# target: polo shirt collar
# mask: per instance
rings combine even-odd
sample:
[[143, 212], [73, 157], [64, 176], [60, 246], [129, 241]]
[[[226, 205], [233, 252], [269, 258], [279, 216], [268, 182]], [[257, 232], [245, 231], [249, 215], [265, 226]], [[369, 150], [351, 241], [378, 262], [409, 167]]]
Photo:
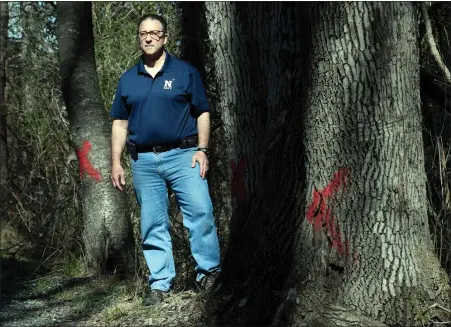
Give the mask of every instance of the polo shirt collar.
[[[172, 57], [166, 49], [165, 48], [166, 57], [163, 65], [161, 69], [160, 68], [160, 72], [168, 71], [171, 65], [172, 59]], [[144, 63], [144, 55], [141, 55], [140, 59], [138, 63], [138, 74], [146, 74], [148, 75], [147, 71], [145, 70]]]

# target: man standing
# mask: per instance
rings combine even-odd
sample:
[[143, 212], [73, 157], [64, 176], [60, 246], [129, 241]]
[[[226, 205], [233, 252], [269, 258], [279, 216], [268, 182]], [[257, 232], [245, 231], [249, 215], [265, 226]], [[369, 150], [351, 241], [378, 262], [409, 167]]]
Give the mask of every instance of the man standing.
[[114, 186], [122, 191], [125, 180], [124, 172], [120, 160], [122, 152], [126, 144], [131, 157], [133, 181], [136, 197], [141, 209], [141, 223], [142, 247], [147, 265], [150, 271], [149, 284], [143, 300], [143, 305], [152, 305], [160, 302], [171, 290], [175, 271], [169, 227], [168, 200], [167, 185], [172, 189], [183, 214], [183, 222], [189, 233], [191, 252], [196, 262], [197, 282], [205, 288], [210, 287], [220, 270], [220, 250], [206, 176], [208, 169], [208, 149], [210, 129], [210, 121], [209, 106], [200, 76], [197, 70], [189, 64], [170, 55], [165, 49], [168, 40], [166, 20], [160, 16], [150, 14], [141, 18], [138, 24], [139, 43], [142, 55], [138, 63], [123, 74], [120, 78], [110, 115], [114, 119], [112, 129], [112, 181]]

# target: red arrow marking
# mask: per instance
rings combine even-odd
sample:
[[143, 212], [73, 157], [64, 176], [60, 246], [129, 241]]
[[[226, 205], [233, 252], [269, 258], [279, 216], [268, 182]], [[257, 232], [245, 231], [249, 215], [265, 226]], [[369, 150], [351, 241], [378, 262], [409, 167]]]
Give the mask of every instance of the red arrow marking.
[[239, 201], [246, 201], [247, 197], [247, 193], [245, 187], [245, 180], [244, 175], [246, 164], [247, 163], [245, 158], [241, 158], [237, 164], [232, 160], [230, 161], [232, 173], [231, 187], [231, 191], [232, 197], [235, 197]]
[[77, 148], [76, 151], [77, 156], [79, 160], [80, 179], [83, 179], [84, 173], [84, 172], [92, 178], [98, 182], [101, 180], [101, 175], [99, 170], [95, 169], [90, 161], [89, 162], [88, 156], [90, 149], [91, 151], [92, 146], [90, 142], [86, 140], [83, 144], [82, 148]]
[[312, 202], [308, 208], [306, 215], [307, 221], [311, 224], [313, 224], [314, 230], [317, 232], [323, 229], [325, 230], [330, 242], [330, 246], [337, 249], [338, 253], [341, 255], [345, 254], [348, 259], [349, 255], [349, 243], [345, 238], [345, 242], [343, 242], [339, 224], [334, 221], [334, 217], [331, 212], [331, 208], [328, 206], [330, 200], [336, 197], [339, 190], [342, 186], [342, 192], [346, 191], [346, 184], [348, 177], [348, 169], [344, 168], [341, 168], [335, 172], [333, 178], [323, 190], [313, 190], [312, 198]]

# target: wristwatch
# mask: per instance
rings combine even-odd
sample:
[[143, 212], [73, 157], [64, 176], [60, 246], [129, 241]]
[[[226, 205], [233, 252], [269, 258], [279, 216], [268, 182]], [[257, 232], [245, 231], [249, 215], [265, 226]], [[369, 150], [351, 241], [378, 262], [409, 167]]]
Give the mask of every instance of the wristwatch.
[[209, 152], [208, 148], [197, 148], [197, 151], [201, 151], [204, 152], [208, 157], [209, 153]]

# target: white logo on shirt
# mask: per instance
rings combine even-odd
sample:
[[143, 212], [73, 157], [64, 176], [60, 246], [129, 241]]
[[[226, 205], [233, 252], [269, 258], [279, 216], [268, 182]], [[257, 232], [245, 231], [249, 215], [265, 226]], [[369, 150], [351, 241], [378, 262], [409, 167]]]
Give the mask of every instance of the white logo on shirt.
[[164, 90], [165, 89], [167, 90], [172, 89], [172, 84], [173, 80], [165, 80], [164, 86]]

